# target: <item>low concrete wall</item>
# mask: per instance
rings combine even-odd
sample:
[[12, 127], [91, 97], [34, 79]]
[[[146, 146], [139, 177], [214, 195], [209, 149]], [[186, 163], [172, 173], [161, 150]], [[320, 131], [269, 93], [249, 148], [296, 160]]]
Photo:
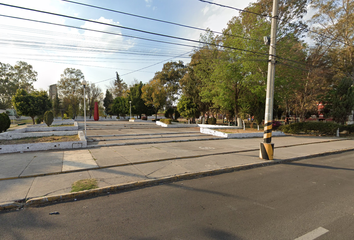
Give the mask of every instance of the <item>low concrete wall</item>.
[[86, 148], [87, 146], [87, 142], [85, 138], [84, 134], [82, 131], [78, 131], [77, 133], [80, 139], [79, 141], [63, 142], [52, 142], [34, 143], [22, 144], [4, 145], [0, 145], [0, 154], [3, 153], [25, 152], [32, 151], [55, 150], [71, 149]]
[[0, 140], [7, 140], [18, 139], [34, 137], [39, 137], [58, 136], [67, 136], [74, 135], [78, 134], [78, 131], [54, 131], [50, 132], [8, 132], [5, 133], [0, 135]]
[[163, 127], [170, 128], [183, 128], [194, 127], [198, 127], [198, 124], [181, 124], [172, 122], [171, 124], [166, 124], [160, 121], [156, 121], [156, 125]]
[[[259, 137], [259, 138], [263, 137], [264, 132], [263, 131], [252, 133], [226, 133], [210, 129], [201, 127], [200, 130], [200, 132], [206, 134], [220, 137], [227, 138], [248, 138]], [[272, 136], [284, 136], [286, 135], [282, 132], [278, 131], [273, 131], [272, 134]]]
[[56, 127], [49, 126], [51, 127], [49, 127], [45, 124], [31, 125], [26, 128], [25, 127], [25, 132], [39, 132], [58, 131], [73, 131], [78, 130], [78, 123], [72, 120], [71, 121], [67, 121], [63, 120], [65, 121], [56, 121], [51, 125], [59, 125], [74, 124], [74, 126]]
[[237, 126], [233, 126], [217, 125], [202, 124], [198, 124], [199, 127], [213, 129], [213, 128], [226, 129], [242, 129], [242, 127]]

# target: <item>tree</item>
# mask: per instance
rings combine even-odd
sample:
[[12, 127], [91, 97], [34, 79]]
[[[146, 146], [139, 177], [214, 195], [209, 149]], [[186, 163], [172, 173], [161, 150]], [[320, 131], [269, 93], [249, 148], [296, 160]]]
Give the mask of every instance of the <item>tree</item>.
[[168, 62], [163, 65], [163, 67], [162, 71], [158, 72], [155, 73], [155, 75], [154, 79], [159, 79], [162, 85], [163, 84], [166, 91], [167, 97], [166, 103], [170, 106], [173, 106], [174, 101], [178, 98], [180, 87], [179, 81], [182, 79], [186, 71], [186, 68], [182, 61], [177, 61], [179, 62]]
[[63, 99], [63, 106], [66, 111], [70, 110], [69, 109], [70, 105], [72, 109], [72, 116], [74, 119], [77, 115], [79, 108], [79, 103], [82, 98], [83, 100], [83, 90], [82, 81], [84, 80], [84, 76], [80, 69], [68, 68], [66, 68], [61, 76], [60, 80], [58, 83], [58, 89], [60, 97]]
[[0, 63], [0, 108], [11, 108], [11, 97], [16, 94], [17, 89], [23, 89], [29, 92], [33, 90], [33, 84], [37, 79], [37, 72], [33, 70], [32, 66], [26, 62], [20, 61], [15, 64], [15, 66], [12, 66], [9, 64]]
[[128, 91], [128, 100], [131, 101], [132, 110], [132, 114], [139, 115], [141, 119], [141, 116], [142, 114], [149, 115], [154, 111], [151, 109], [151, 106], [147, 106], [142, 98], [142, 89], [144, 85], [141, 81], [140, 83], [135, 83], [133, 86], [132, 85]]
[[127, 85], [120, 77], [117, 71], [116, 73], [116, 78], [110, 88], [110, 92], [115, 96], [113, 97], [121, 97], [125, 96], [125, 92], [127, 91]]
[[347, 120], [348, 115], [350, 114], [354, 107], [354, 89], [352, 81], [350, 78], [344, 78], [340, 80], [338, 85], [333, 86], [333, 89], [327, 93], [327, 95], [324, 100], [325, 104], [325, 110], [329, 110], [330, 117], [331, 115], [334, 121], [338, 123], [344, 124]]
[[142, 88], [142, 98], [145, 102], [145, 105], [149, 106], [150, 105], [154, 108], [155, 112], [155, 117], [157, 120], [157, 114], [160, 109], [166, 104], [167, 93], [162, 82], [158, 79], [154, 79], [149, 82], [149, 83], [144, 85]]
[[128, 113], [129, 109], [128, 99], [123, 97], [116, 97], [113, 102], [112, 107], [111, 105], [111, 110], [113, 114], [117, 115], [118, 120], [121, 114], [123, 117]]
[[198, 110], [197, 106], [196, 105], [191, 98], [189, 98], [184, 95], [182, 95], [177, 105], [177, 109], [180, 114], [187, 119], [194, 118]]
[[19, 89], [16, 93], [12, 100], [16, 110], [18, 114], [23, 115], [30, 116], [32, 119], [33, 124], [35, 124], [34, 119], [35, 116], [43, 116], [43, 115], [46, 111], [51, 109], [51, 102], [46, 92], [44, 91], [39, 91], [41, 92], [36, 91], [29, 94], [24, 90], [23, 89]]
[[94, 110], [94, 106], [95, 102], [100, 102], [102, 98], [102, 90], [93, 83], [92, 84], [88, 84], [87, 89], [86, 87], [88, 101], [89, 115], [89, 117], [90, 119], [93, 114]]
[[103, 101], [103, 105], [105, 109], [106, 114], [109, 115], [113, 115], [111, 109], [113, 102], [113, 97], [109, 90], [107, 88], [105, 97]]

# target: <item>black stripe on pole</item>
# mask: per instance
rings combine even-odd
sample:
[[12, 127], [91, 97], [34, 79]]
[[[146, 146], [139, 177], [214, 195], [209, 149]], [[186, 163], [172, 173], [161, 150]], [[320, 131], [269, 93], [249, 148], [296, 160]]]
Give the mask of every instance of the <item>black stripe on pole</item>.
[[266, 160], [273, 160], [274, 150], [274, 144], [268, 143], [260, 143], [260, 158]]

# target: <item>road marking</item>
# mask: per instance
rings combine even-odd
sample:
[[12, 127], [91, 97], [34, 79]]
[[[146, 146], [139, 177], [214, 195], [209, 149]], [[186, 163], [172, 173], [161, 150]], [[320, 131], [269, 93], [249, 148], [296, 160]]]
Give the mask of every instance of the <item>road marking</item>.
[[330, 230], [328, 230], [324, 228], [320, 227], [300, 237], [295, 239], [296, 240], [311, 240], [315, 239], [328, 232]]

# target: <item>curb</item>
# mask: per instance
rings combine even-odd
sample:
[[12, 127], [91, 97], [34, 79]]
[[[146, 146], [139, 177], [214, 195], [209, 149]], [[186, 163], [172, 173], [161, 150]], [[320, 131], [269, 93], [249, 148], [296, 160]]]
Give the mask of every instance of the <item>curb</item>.
[[34, 198], [27, 200], [20, 200], [16, 202], [9, 202], [0, 205], [0, 211], [9, 210], [16, 210], [27, 207], [34, 207], [43, 206], [55, 203], [73, 201], [106, 195], [112, 193], [117, 193], [129, 190], [131, 190], [163, 184], [186, 180], [194, 179], [202, 177], [211, 176], [238, 171], [251, 169], [261, 167], [270, 166], [278, 164], [283, 164], [295, 161], [322, 156], [354, 151], [354, 147], [349, 149], [345, 149], [316, 154], [312, 154], [305, 156], [281, 160], [277, 160], [265, 162], [255, 163], [231, 167], [217, 169], [200, 172], [182, 174], [169, 177], [165, 177], [157, 179], [151, 179], [135, 182], [127, 183], [100, 188], [72, 193], [68, 193], [64, 194], [45, 197]]

